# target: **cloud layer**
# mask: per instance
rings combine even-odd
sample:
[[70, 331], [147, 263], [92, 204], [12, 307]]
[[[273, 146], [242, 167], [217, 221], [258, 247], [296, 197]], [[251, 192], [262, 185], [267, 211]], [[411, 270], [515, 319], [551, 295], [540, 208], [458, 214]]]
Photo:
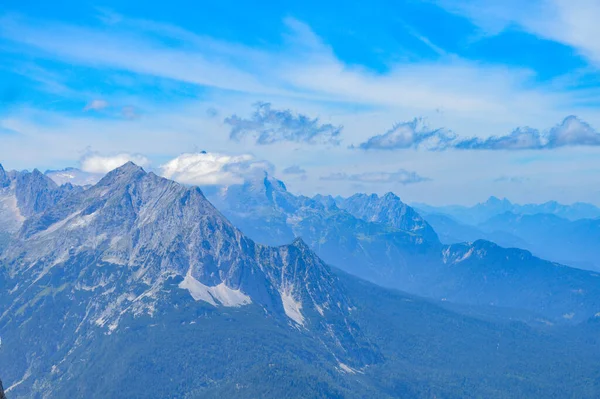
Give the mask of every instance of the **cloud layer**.
[[225, 123], [231, 126], [230, 139], [238, 141], [248, 136], [253, 138], [260, 146], [284, 141], [313, 144], [322, 143], [338, 145], [342, 127], [329, 124], [321, 124], [318, 118], [313, 119], [303, 114], [295, 114], [288, 110], [273, 110], [270, 103], [260, 102], [255, 104], [255, 110], [251, 117], [246, 119], [233, 115], [225, 119]]
[[430, 179], [419, 175], [415, 172], [401, 169], [395, 172], [368, 172], [356, 174], [347, 174], [343, 172], [335, 173], [325, 176], [323, 176], [319, 179], [326, 181], [349, 181], [365, 183], [398, 183], [404, 185], [422, 182], [431, 180]]
[[283, 169], [282, 173], [284, 174], [293, 175], [298, 175], [305, 174], [306, 172], [306, 170], [297, 165], [293, 165], [284, 169]]
[[231, 155], [216, 153], [199, 152], [201, 153], [189, 153], [183, 154], [160, 166], [161, 175], [184, 184], [201, 185], [227, 185], [243, 183], [245, 179], [265, 171], [272, 171], [273, 168], [271, 164], [265, 161], [256, 161], [252, 155]]

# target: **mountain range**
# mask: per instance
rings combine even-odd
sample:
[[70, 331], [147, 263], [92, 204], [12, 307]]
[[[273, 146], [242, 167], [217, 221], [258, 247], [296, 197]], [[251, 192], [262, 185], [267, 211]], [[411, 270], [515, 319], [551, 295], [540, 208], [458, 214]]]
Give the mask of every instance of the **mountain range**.
[[[449, 245], [441, 244], [434, 229], [414, 210], [391, 193], [382, 197], [361, 195], [345, 199], [320, 196], [309, 198], [290, 194], [283, 183], [270, 176], [226, 188], [191, 188], [160, 177], [130, 163], [114, 170], [90, 187], [59, 186], [41, 172], [6, 172], [0, 168], [2, 192], [5, 245], [0, 251], [0, 374], [9, 397], [336, 397], [342, 398], [431, 397], [570, 397], [589, 398], [598, 397], [599, 309], [598, 275], [544, 261], [523, 250], [506, 249], [487, 241]], [[427, 299], [381, 286], [404, 288], [433, 299]], [[355, 277], [364, 276], [380, 285]]]
[[[440, 213], [452, 208], [437, 209], [434, 213], [423, 212], [424, 218], [435, 230], [444, 244], [451, 244], [476, 241], [482, 239], [494, 242], [502, 246], [525, 249], [542, 258], [583, 269], [600, 271], [600, 251], [597, 245], [600, 235], [600, 219], [593, 205], [587, 204], [560, 205], [554, 202], [538, 205], [513, 205], [506, 201], [490, 201], [480, 206], [462, 210], [463, 214], [451, 210], [447, 213]], [[468, 224], [457, 219], [457, 214], [460, 219], [472, 222], [484, 220], [475, 224]], [[490, 204], [501, 204], [493, 210]]]
[[600, 243], [600, 218], [590, 219], [568, 220], [552, 214], [541, 213], [537, 214], [517, 214], [508, 212], [491, 218], [478, 226], [482, 231], [497, 234], [505, 233], [518, 237], [522, 240], [520, 247], [527, 249], [539, 256], [584, 269], [600, 271], [600, 247], [596, 244]]
[[600, 292], [597, 274], [565, 266], [535, 257], [528, 251], [515, 248], [504, 248], [490, 241], [482, 240], [449, 245], [442, 244], [429, 223], [392, 193], [382, 196], [358, 194], [347, 199], [320, 195], [313, 198], [295, 196], [287, 191], [285, 184], [267, 175], [263, 178], [222, 189], [215, 189], [206, 193], [216, 207], [247, 235], [258, 242], [278, 244], [299, 236], [326, 262], [343, 270], [383, 286], [394, 288], [441, 301], [448, 301], [472, 305], [490, 305], [511, 308], [519, 308], [536, 313], [554, 323], [582, 322], [600, 311]]
[[463, 224], [472, 225], [477, 225], [484, 222], [493, 217], [508, 212], [525, 215], [542, 214], [551, 214], [568, 220], [589, 219], [600, 218], [600, 208], [588, 203], [578, 202], [569, 205], [561, 204], [555, 201], [550, 201], [540, 204], [527, 204], [521, 205], [513, 203], [506, 198], [500, 199], [496, 197], [492, 196], [485, 202], [469, 207], [456, 205], [452, 205], [436, 207], [421, 203], [413, 203], [412, 205], [424, 215], [431, 214], [441, 214], [449, 216]]
[[[62, 319], [61, 331], [48, 331], [44, 348], [36, 347], [35, 341], [28, 342], [21, 336], [21, 343], [36, 349], [22, 357], [8, 351], [3, 354], [17, 364], [29, 364], [28, 373], [57, 372], [70, 373], [71, 365], [68, 351], [49, 370], [44, 362], [37, 362], [50, 347], [62, 347], [69, 340], [70, 351], [91, 329], [109, 334], [117, 330], [123, 319], [154, 315], [167, 289], [175, 284], [195, 300], [219, 307], [252, 307], [264, 310], [264, 316], [303, 330], [307, 336], [313, 333], [327, 354], [349, 370], [362, 367], [378, 359], [378, 354], [364, 338], [350, 317], [353, 305], [328, 266], [313, 254], [301, 240], [279, 247], [260, 246], [246, 238], [209, 203], [198, 188], [189, 188], [146, 172], [131, 163], [110, 173], [94, 186], [66, 197], [45, 209], [34, 208], [2, 255], [2, 262], [7, 273], [0, 328], [13, 324], [21, 325], [38, 316], [41, 309], [50, 312], [64, 310], [56, 306], [57, 296], [70, 302]], [[30, 195], [38, 198], [48, 190], [32, 183]], [[4, 334], [4, 340], [19, 337]], [[46, 353], [55, 357], [59, 352]]]

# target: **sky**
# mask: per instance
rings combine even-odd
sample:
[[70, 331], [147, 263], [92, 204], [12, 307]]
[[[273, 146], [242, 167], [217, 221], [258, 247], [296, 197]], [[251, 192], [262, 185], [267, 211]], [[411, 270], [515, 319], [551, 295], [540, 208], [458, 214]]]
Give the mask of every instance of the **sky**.
[[59, 169], [73, 166], [99, 175], [128, 160], [186, 184], [231, 185], [267, 171], [285, 182], [291, 192], [308, 195], [395, 192], [405, 201], [435, 204], [473, 204], [493, 195], [524, 203], [556, 200], [566, 203], [582, 201], [600, 205], [600, 41], [600, 2], [589, 0], [502, 0], [468, 1], [464, 0], [332, 1], [195, 2], [187, 1], [71, 1], [5, 0], [0, 11], [0, 161], [6, 169]]

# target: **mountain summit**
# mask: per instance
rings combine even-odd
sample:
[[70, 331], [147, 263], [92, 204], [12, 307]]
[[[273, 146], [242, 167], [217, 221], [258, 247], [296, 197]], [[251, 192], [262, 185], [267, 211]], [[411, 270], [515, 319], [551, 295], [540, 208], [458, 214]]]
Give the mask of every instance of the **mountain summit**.
[[375, 194], [370, 195], [364, 194], [356, 194], [346, 199], [340, 198], [335, 201], [339, 207], [346, 210], [353, 215], [366, 221], [379, 223], [391, 226], [398, 229], [420, 235], [426, 240], [430, 242], [439, 242], [438, 236], [430, 225], [411, 207], [402, 202], [399, 197], [389, 191], [388, 193], [381, 197]]

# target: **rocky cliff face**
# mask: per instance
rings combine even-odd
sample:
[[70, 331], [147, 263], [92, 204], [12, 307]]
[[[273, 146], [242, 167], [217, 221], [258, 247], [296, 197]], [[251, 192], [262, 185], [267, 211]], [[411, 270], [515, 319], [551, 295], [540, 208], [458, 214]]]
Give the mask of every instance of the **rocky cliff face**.
[[372, 222], [380, 223], [391, 226], [398, 229], [420, 235], [425, 239], [431, 242], [439, 242], [438, 236], [430, 225], [411, 207], [402, 202], [399, 197], [390, 192], [381, 197], [375, 194], [370, 195], [362, 194], [357, 194], [345, 199], [337, 197], [336, 202], [339, 207], [346, 210], [356, 217]]
[[6, 172], [0, 164], [0, 233], [6, 233], [11, 234], [17, 231], [25, 219], [36, 214], [44, 211], [57, 203], [62, 199], [74, 192], [80, 191], [83, 189], [68, 184], [59, 187], [49, 178], [37, 170], [30, 172], [20, 172], [14, 171]]
[[3, 387], [2, 382], [0, 379], [0, 399], [6, 399], [6, 398]]

